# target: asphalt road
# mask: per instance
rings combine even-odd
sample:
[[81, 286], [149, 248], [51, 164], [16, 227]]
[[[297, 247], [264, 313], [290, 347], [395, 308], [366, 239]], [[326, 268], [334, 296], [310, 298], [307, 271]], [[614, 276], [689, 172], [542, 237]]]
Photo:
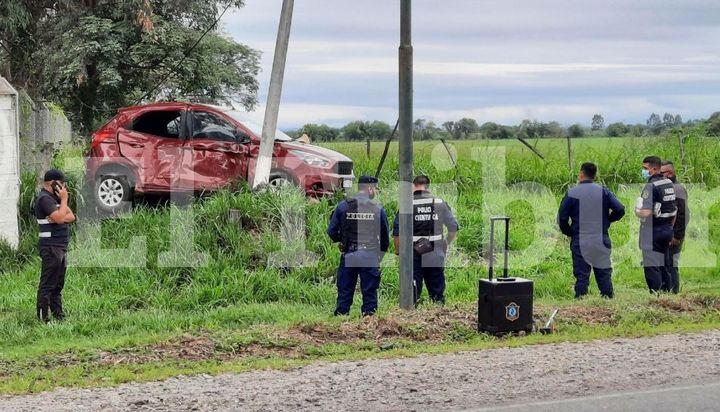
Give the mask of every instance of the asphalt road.
[[695, 412], [716, 411], [720, 410], [720, 382], [688, 386], [681, 386], [632, 392], [627, 392], [561, 400], [519, 404], [515, 405], [491, 408], [478, 409], [474, 412], [597, 412], [601, 411], [628, 412], [657, 412], [674, 411]]

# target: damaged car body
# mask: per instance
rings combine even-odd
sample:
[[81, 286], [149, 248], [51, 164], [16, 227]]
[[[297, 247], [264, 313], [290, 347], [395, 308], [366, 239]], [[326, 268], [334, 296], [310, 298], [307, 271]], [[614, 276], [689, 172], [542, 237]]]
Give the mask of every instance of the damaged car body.
[[[86, 180], [90, 185], [98, 208], [106, 212], [115, 212], [128, 207], [135, 194], [158, 194], [176, 192], [205, 192], [234, 187], [241, 181], [252, 181], [260, 145], [261, 126], [246, 113], [218, 106], [183, 103], [157, 103], [120, 109], [118, 114], [94, 133], [87, 159]], [[352, 160], [340, 153], [314, 145], [295, 141], [281, 131], [276, 131], [269, 186], [295, 185], [303, 189], [308, 196], [321, 197], [351, 186], [354, 179]]]

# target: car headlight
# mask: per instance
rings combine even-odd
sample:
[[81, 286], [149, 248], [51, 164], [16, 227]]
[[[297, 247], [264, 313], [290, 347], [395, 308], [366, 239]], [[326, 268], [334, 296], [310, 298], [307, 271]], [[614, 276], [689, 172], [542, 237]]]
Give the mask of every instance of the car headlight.
[[290, 153], [304, 161], [307, 164], [314, 167], [318, 167], [327, 168], [330, 164], [330, 160], [324, 157], [306, 152], [298, 150], [289, 150], [289, 154]]

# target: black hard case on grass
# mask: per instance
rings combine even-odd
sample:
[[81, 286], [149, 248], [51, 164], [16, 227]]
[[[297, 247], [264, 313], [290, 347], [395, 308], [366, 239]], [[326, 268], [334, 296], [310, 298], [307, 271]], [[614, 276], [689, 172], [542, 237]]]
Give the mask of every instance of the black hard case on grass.
[[[491, 217], [491, 224], [489, 266], [488, 273], [490, 278], [479, 280], [478, 303], [478, 328], [479, 332], [497, 333], [516, 332], [520, 331], [531, 332], [533, 328], [533, 280], [508, 276], [509, 217]], [[496, 221], [503, 221], [505, 225], [504, 247], [503, 254], [503, 278], [493, 278], [494, 266], [494, 246], [495, 225]]]

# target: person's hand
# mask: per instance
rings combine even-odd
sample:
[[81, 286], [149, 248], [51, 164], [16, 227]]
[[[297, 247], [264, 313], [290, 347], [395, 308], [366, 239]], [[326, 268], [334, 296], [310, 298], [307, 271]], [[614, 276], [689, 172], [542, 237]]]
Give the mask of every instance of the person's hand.
[[678, 239], [673, 237], [671, 241], [670, 240], [670, 245], [673, 246], [677, 246], [681, 244], [681, 241]]
[[64, 183], [60, 185], [60, 188], [57, 193], [61, 201], [67, 202], [69, 197], [69, 193], [66, 184], [65, 185]]

